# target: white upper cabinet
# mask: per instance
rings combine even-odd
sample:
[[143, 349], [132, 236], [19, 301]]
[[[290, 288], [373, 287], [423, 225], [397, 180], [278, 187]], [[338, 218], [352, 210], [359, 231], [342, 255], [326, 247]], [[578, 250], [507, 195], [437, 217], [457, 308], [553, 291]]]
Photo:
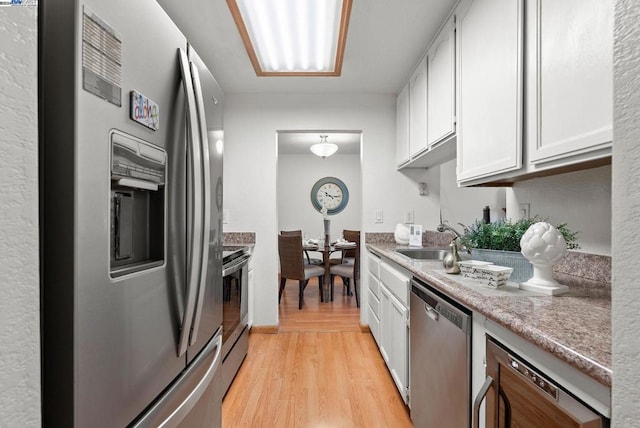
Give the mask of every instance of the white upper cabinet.
[[520, 169], [522, 165], [523, 59], [523, 0], [462, 0], [456, 11], [457, 68], [458, 76], [457, 178], [460, 183], [508, 171]]
[[[528, 100], [527, 106], [537, 114], [537, 125], [533, 130], [529, 147], [529, 159], [532, 164], [544, 167], [544, 163], [612, 147], [613, 95], [613, 14], [614, 2], [607, 0], [538, 0], [533, 2], [535, 9], [528, 19], [528, 32], [531, 31], [531, 47], [536, 56], [528, 63], [527, 70], [535, 96]], [[603, 153], [594, 153], [597, 157]]]
[[409, 161], [410, 157], [409, 148], [409, 129], [410, 125], [409, 120], [409, 84], [407, 83], [397, 97], [396, 102], [396, 129], [397, 165], [399, 166]]
[[417, 155], [427, 148], [427, 59], [425, 55], [420, 62], [411, 77], [409, 83], [409, 93], [410, 117], [409, 138], [410, 154], [412, 157]]
[[[427, 168], [455, 158], [456, 153], [455, 138], [456, 126], [455, 67], [455, 20], [452, 14], [447, 19], [427, 50], [409, 79], [408, 86], [408, 126], [404, 118], [406, 103], [405, 87], [397, 97], [398, 155], [398, 168]], [[408, 137], [404, 140], [404, 134], [404, 129], [408, 130]]]
[[450, 17], [447, 21], [427, 52], [428, 64], [427, 97], [427, 136], [428, 146], [433, 147], [455, 134], [455, 30], [454, 17]]

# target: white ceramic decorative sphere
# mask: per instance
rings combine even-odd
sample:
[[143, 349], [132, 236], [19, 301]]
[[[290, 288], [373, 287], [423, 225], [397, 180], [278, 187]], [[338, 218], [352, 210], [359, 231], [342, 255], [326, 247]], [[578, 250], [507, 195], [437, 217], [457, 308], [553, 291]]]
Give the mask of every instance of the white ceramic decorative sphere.
[[559, 284], [552, 277], [552, 270], [553, 264], [560, 260], [566, 251], [566, 242], [562, 234], [554, 227], [550, 224], [545, 222], [537, 222], [529, 227], [520, 240], [521, 252], [531, 263], [533, 266], [534, 273], [532, 278], [525, 282], [520, 284], [520, 288], [552, 295], [560, 294], [568, 291], [568, 287]]

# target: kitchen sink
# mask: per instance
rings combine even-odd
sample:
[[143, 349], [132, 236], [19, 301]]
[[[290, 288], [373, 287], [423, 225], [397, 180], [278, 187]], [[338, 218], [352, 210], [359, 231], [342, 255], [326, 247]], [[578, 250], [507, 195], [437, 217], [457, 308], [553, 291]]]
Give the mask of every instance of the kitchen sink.
[[448, 251], [443, 249], [425, 248], [399, 248], [395, 250], [396, 252], [406, 256], [413, 259], [426, 260], [443, 260]]

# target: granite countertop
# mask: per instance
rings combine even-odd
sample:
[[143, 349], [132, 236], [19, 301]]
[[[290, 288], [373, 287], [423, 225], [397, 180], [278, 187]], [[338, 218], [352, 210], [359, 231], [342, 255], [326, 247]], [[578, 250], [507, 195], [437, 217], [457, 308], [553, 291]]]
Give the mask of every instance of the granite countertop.
[[255, 245], [256, 237], [254, 232], [223, 232], [223, 247], [229, 248], [248, 247], [252, 252]]
[[612, 374], [611, 343], [611, 302], [610, 285], [562, 273], [553, 273], [557, 280], [570, 287], [570, 292], [560, 296], [546, 296], [508, 286], [494, 289], [480, 285], [471, 279], [456, 275], [445, 274], [441, 261], [423, 261], [411, 259], [395, 252], [397, 245], [390, 243], [367, 243], [367, 248], [409, 270], [418, 278], [424, 280], [466, 306], [547, 351], [606, 386], [610, 387]]

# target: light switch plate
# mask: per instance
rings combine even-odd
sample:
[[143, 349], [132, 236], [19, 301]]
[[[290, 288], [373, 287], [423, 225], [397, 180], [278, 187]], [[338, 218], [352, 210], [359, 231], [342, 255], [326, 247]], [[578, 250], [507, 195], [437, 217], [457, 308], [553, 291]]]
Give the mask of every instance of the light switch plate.
[[223, 224], [228, 224], [229, 222], [229, 210], [227, 209], [223, 209], [223, 213], [222, 217]]
[[405, 214], [405, 224], [410, 224], [414, 223], [414, 210], [409, 209]]
[[530, 204], [528, 203], [521, 203], [523, 204], [519, 204], [519, 209], [520, 219], [529, 219], [530, 217]]
[[375, 223], [383, 223], [383, 211], [381, 210], [376, 210], [374, 214], [374, 219]]

